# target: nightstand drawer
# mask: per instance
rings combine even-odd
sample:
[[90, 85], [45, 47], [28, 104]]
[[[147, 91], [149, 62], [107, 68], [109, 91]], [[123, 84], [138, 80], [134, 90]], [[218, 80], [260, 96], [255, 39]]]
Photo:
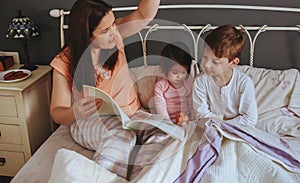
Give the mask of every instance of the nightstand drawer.
[[22, 141], [20, 127], [15, 125], [12, 125], [0, 124], [0, 143], [5, 144], [22, 144]]
[[16, 117], [18, 116], [17, 109], [16, 101], [14, 96], [0, 96], [0, 117]]
[[23, 153], [19, 152], [1, 151], [0, 152], [0, 169], [1, 175], [11, 176], [15, 175], [20, 168], [25, 164], [25, 159]]

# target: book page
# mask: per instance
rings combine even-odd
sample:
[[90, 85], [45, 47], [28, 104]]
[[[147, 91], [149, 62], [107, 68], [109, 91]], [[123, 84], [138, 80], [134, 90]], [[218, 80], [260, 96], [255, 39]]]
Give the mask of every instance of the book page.
[[173, 123], [172, 121], [163, 119], [164, 118], [160, 115], [156, 114], [151, 114], [146, 112], [144, 113], [140, 113], [137, 115], [131, 118], [131, 120], [125, 122], [125, 126], [131, 128], [141, 130], [147, 130], [148, 127], [142, 124], [145, 123], [158, 128], [165, 132], [174, 138], [178, 139], [176, 140], [184, 141], [185, 134], [185, 130], [184, 128]]
[[108, 115], [115, 115], [120, 117], [121, 119], [121, 121], [128, 121], [130, 120], [128, 116], [127, 116], [113, 99], [104, 91], [98, 88], [94, 87], [93, 86], [83, 85], [84, 96], [91, 96], [96, 98], [100, 98], [102, 100], [102, 104], [99, 108], [98, 110], [98, 114], [101, 116]]
[[143, 128], [141, 124], [142, 123], [146, 123], [152, 126], [156, 127], [160, 129], [174, 138], [181, 141], [184, 141], [185, 134], [185, 130], [183, 127], [173, 124], [171, 124], [167, 121], [163, 121], [147, 119], [141, 119], [139, 120], [135, 120], [127, 122], [126, 125], [127, 127], [135, 129], [139, 129]]

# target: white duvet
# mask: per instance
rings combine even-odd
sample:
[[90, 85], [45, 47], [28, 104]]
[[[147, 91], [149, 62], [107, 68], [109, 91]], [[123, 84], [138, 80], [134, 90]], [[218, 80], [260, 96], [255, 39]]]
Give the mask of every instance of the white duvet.
[[[286, 166], [280, 161], [256, 149], [237, 137], [225, 131], [218, 129], [223, 136], [222, 148], [216, 161], [207, 169], [200, 182], [208, 183], [231, 182], [229, 183], [249, 182], [253, 183], [268, 182], [300, 182], [300, 170], [295, 169], [291, 169]], [[57, 153], [49, 182], [125, 182], [127, 181], [106, 170], [97, 164], [81, 155], [73, 151], [62, 149]], [[200, 133], [193, 133], [186, 144], [184, 148], [181, 148], [182, 144], [178, 141], [174, 140], [158, 155], [164, 157], [171, 152], [180, 149], [176, 154], [155, 164], [145, 166], [141, 173], [132, 182], [155, 182], [159, 183], [166, 182], [173, 182], [183, 171], [186, 167], [186, 162], [194, 153], [201, 139]], [[203, 130], [198, 126], [192, 125], [189, 130], [197, 130], [194, 132], [200, 132]], [[299, 155], [300, 149], [292, 148], [292, 152]]]
[[[295, 69], [280, 71], [243, 66], [238, 68], [252, 77], [255, 87], [257, 101], [259, 112], [259, 121], [257, 127], [269, 133], [277, 135], [286, 141], [290, 148], [291, 153], [300, 158], [300, 95], [299, 72]], [[230, 133], [218, 129], [223, 136], [222, 144], [220, 153], [217, 159], [205, 172], [200, 181], [204, 183], [232, 183], [249, 182], [253, 183], [270, 182], [284, 182], [288, 183], [296, 182], [300, 182], [300, 175], [299, 170], [290, 168], [279, 160], [260, 151]], [[195, 133], [189, 133], [185, 145], [175, 140], [169, 142], [161, 152], [157, 158], [162, 160], [156, 163], [145, 166], [141, 173], [131, 182], [149, 182], [153, 183], [172, 182], [185, 170], [188, 161], [195, 152], [198, 146], [205, 138], [202, 138], [203, 130], [200, 126], [195, 124], [190, 126], [187, 130]], [[77, 153], [66, 149], [60, 149], [56, 155], [49, 182], [127, 182], [127, 181], [104, 169], [92, 161]]]

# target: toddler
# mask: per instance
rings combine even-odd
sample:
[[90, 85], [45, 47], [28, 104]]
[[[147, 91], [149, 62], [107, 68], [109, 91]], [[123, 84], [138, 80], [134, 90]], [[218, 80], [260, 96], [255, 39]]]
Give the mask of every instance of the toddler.
[[175, 124], [182, 125], [186, 123], [190, 120], [194, 118], [194, 114], [192, 104], [191, 93], [192, 95], [192, 80], [189, 76], [190, 65], [193, 58], [184, 50], [177, 45], [180, 45], [185, 48], [187, 47], [181, 43], [170, 43], [165, 46], [162, 51], [161, 55], [164, 59], [161, 65], [161, 68], [166, 77], [158, 81], [155, 85], [155, 96], [154, 100], [157, 113], [163, 116], [164, 119], [168, 119], [174, 122]]

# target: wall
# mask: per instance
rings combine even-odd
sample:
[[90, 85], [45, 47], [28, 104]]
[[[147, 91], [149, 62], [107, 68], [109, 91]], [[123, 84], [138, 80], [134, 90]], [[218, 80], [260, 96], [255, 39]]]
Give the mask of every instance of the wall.
[[[70, 9], [75, 0], [56, 0], [46, 1], [30, 0], [24, 1], [16, 0], [0, 1], [1, 8], [0, 15], [0, 51], [18, 51], [22, 60], [24, 54], [22, 49], [23, 45], [22, 41], [18, 40], [11, 40], [4, 38], [10, 21], [13, 17], [17, 16], [19, 8], [23, 14], [30, 17], [38, 27], [41, 35], [33, 38], [28, 41], [29, 54], [33, 63], [38, 64], [49, 64], [52, 59], [59, 50], [59, 36], [58, 27], [59, 23], [58, 19], [53, 18], [49, 16], [49, 11], [54, 8]], [[208, 23], [215, 23], [212, 25], [218, 25], [230, 23], [236, 25], [242, 24], [245, 25], [260, 25], [267, 24], [270, 26], [278, 26], [280, 25], [293, 26], [300, 24], [299, 19], [300, 13], [267, 12], [263, 11], [258, 12], [234, 10], [195, 10], [189, 11], [183, 10], [178, 13], [178, 9], [167, 13], [165, 10], [160, 10], [157, 16], [157, 18], [193, 25], [204, 25]], [[281, 31], [271, 32], [267, 31], [260, 36], [255, 49], [255, 66], [267, 67], [277, 69], [281, 69], [293, 67], [300, 69], [300, 36], [298, 32], [289, 33]], [[262, 1], [258, 0], [247, 0], [243, 1], [233, 0], [181, 0], [162, 0], [160, 4], [184, 4], [195, 3], [202, 4], [209, 3], [220, 4], [224, 2], [228, 4], [235, 4], [294, 7], [300, 8], [300, 1], [290, 0], [280, 1], [266, 0]], [[138, 0], [128, 0], [124, 1], [116, 0], [107, 1], [114, 6], [135, 6]], [[247, 55], [248, 51], [244, 51], [242, 58], [242, 63], [247, 63], [248, 59]], [[116, 17], [125, 15], [127, 13], [117, 13]]]

